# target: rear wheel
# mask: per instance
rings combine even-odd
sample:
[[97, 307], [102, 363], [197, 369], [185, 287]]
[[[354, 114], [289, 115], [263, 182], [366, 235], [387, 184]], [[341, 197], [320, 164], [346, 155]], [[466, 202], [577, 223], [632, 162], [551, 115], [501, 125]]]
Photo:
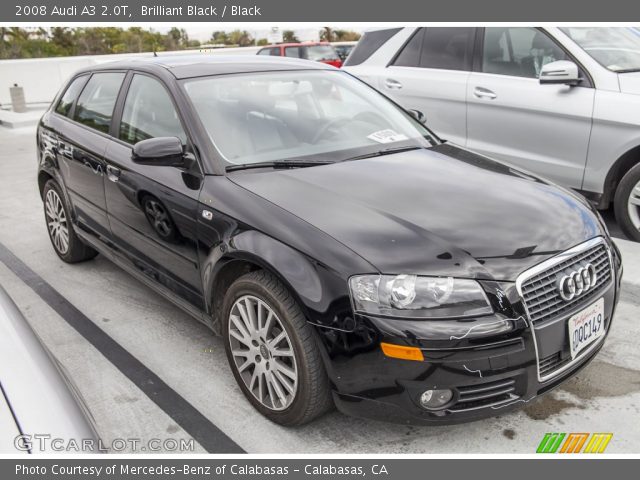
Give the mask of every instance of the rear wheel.
[[282, 425], [298, 425], [306, 423], [326, 412], [331, 406], [329, 383], [312, 330], [291, 294], [273, 275], [263, 271], [247, 273], [234, 282], [226, 294], [224, 304], [224, 334], [227, 357], [235, 377], [244, 394], [256, 409], [269, 419]]
[[45, 217], [47, 228], [52, 245], [58, 256], [64, 261], [68, 263], [76, 263], [94, 258], [99, 253], [83, 243], [74, 232], [66, 202], [58, 184], [53, 180], [49, 180], [45, 185], [43, 193], [43, 198]]
[[617, 188], [614, 201], [614, 208], [617, 221], [624, 233], [630, 238], [636, 241], [640, 241], [640, 163], [628, 171], [621, 180]]

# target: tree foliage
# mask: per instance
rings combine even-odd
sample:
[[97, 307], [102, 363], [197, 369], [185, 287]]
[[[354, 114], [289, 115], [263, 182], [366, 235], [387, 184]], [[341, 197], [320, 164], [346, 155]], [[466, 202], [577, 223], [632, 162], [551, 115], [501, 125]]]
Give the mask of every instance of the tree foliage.
[[287, 43], [299, 43], [300, 41], [293, 30], [284, 30], [282, 33], [283, 37], [283, 41]]
[[[185, 29], [174, 27], [165, 33], [139, 27], [131, 27], [127, 29], [115, 27], [93, 27], [75, 28], [63, 27], [39, 28], [0, 27], [0, 59], [52, 57], [59, 56], [94, 55], [121, 53], [132, 53], [179, 50], [199, 47], [201, 42], [190, 39]], [[266, 38], [255, 40], [249, 31], [237, 29], [229, 32], [219, 30], [212, 33], [209, 43], [227, 46], [247, 46], [268, 44]], [[360, 33], [325, 27], [319, 33], [320, 39], [326, 41], [353, 41], [360, 39]], [[283, 30], [283, 38], [285, 42], [300, 42], [293, 30]]]
[[323, 27], [319, 32], [320, 40], [325, 41], [331, 42], [344, 41], [358, 41], [362, 35], [359, 33], [347, 30], [335, 29], [335, 30], [330, 27]]
[[186, 30], [174, 27], [165, 34], [151, 30], [147, 30], [140, 27], [133, 27], [126, 29], [111, 27], [98, 27], [76, 28], [60, 27], [29, 29], [14, 27], [1, 27], [0, 32], [0, 58], [4, 59], [15, 58], [31, 58], [61, 56], [90, 55], [178, 50], [198, 47], [200, 42], [189, 39]]

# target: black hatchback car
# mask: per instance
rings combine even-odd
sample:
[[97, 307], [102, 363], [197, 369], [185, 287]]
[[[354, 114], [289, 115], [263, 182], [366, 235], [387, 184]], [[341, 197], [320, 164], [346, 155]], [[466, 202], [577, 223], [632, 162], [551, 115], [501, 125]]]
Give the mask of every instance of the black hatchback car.
[[408, 112], [362, 82], [330, 66], [300, 60], [262, 57], [209, 57], [202, 55], [109, 63], [76, 73], [62, 90], [38, 125], [39, 181], [49, 234], [56, 254], [67, 263], [89, 260], [100, 252], [222, 336], [233, 375], [249, 401], [262, 413], [279, 424], [294, 425], [312, 420], [334, 405], [347, 414], [414, 423], [451, 423], [495, 415], [524, 404], [574, 375], [598, 353], [611, 326], [622, 274], [620, 255], [594, 209], [581, 197], [541, 179], [442, 141], [424, 126], [416, 112]]

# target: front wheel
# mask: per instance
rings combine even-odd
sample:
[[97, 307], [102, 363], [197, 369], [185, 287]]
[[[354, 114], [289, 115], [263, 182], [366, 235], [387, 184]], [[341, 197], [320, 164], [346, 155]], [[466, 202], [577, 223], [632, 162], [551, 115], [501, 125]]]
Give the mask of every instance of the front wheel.
[[624, 233], [631, 239], [636, 241], [640, 241], [640, 163], [628, 171], [621, 180], [617, 188], [614, 201], [614, 208], [617, 221]]
[[232, 284], [225, 296], [223, 332], [227, 357], [235, 378], [246, 397], [259, 412], [276, 423], [289, 426], [304, 424], [318, 417], [331, 407], [329, 383], [312, 330], [293, 297], [277, 278], [264, 271], [255, 271], [242, 276]]

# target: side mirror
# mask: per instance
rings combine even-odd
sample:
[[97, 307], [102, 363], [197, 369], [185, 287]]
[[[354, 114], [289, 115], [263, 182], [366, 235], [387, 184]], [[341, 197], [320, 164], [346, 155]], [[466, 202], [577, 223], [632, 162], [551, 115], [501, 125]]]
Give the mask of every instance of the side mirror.
[[409, 109], [408, 112], [411, 115], [422, 124], [426, 124], [427, 119], [423, 112], [420, 111], [415, 109]]
[[140, 141], [133, 146], [132, 156], [132, 160], [136, 163], [144, 165], [181, 167], [185, 165], [185, 156], [182, 143], [180, 139], [176, 137], [157, 137]]
[[548, 63], [542, 67], [539, 78], [540, 84], [564, 84], [574, 86], [581, 82], [582, 80], [579, 76], [578, 66], [574, 62], [562, 60]]

